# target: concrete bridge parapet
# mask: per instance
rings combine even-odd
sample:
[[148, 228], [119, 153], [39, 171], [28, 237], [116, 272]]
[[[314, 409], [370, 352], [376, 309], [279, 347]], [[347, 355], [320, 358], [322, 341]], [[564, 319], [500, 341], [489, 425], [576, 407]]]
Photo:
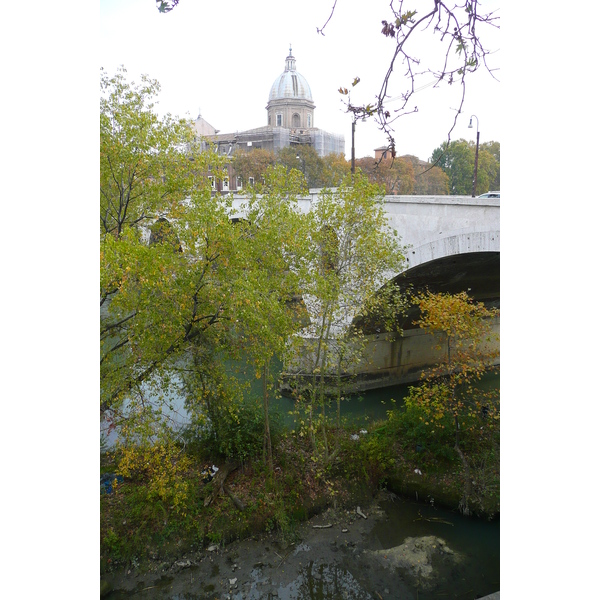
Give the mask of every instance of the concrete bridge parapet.
[[[500, 200], [496, 198], [472, 198], [468, 196], [412, 196], [386, 195], [384, 199], [384, 207], [388, 217], [390, 226], [398, 233], [404, 245], [409, 245], [407, 269], [432, 260], [455, 254], [486, 251], [498, 252], [500, 248]], [[316, 201], [321, 190], [312, 188], [307, 196], [298, 199], [300, 209], [304, 212], [309, 212]], [[243, 216], [241, 207], [247, 196], [235, 194], [232, 199], [236, 216]]]
[[403, 243], [409, 245], [407, 269], [432, 260], [456, 254], [487, 251], [496, 252], [500, 250], [500, 206], [499, 199], [486, 199], [463, 196], [385, 196], [385, 208], [391, 225], [402, 238]]

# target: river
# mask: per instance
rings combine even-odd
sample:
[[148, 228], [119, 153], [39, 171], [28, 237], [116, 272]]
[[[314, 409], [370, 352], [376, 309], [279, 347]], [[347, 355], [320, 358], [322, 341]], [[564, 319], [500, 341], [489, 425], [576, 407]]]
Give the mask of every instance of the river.
[[[342, 419], [353, 422], [358, 427], [381, 419], [385, 419], [389, 410], [402, 407], [410, 386], [416, 384], [400, 384], [392, 386], [366, 391], [359, 394], [347, 396], [342, 402], [340, 411]], [[262, 399], [262, 380], [256, 378], [254, 368], [248, 365], [243, 361], [228, 361], [230, 372], [234, 373], [250, 385], [250, 394]], [[295, 418], [292, 414], [296, 407], [293, 399], [285, 396], [277, 397], [271, 394], [272, 398], [270, 402], [271, 412], [277, 414], [285, 427], [294, 428]], [[166, 408], [163, 404], [163, 412], [168, 415], [176, 425], [184, 425], [188, 420], [188, 416], [183, 404], [183, 398], [174, 392], [167, 400], [172, 407]], [[489, 373], [484, 376], [479, 386], [485, 389], [498, 389], [500, 385], [500, 373]], [[108, 431], [107, 423], [101, 423], [101, 434], [104, 446], [109, 447], [113, 445], [116, 439], [116, 433]], [[281, 364], [274, 361], [273, 373], [276, 377], [281, 372]], [[336, 403], [332, 402], [327, 410], [330, 415], [336, 414]], [[152, 401], [152, 394], [148, 392], [148, 399]]]

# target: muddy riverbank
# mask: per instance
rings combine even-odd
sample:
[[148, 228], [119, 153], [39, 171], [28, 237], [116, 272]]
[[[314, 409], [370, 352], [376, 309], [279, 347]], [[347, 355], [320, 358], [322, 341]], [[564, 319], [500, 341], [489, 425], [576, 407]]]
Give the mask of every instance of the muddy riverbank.
[[[184, 555], [171, 563], [156, 564], [147, 572], [141, 573], [133, 566], [104, 575], [101, 584], [104, 599], [184, 600], [333, 599], [387, 599], [426, 600], [430, 598], [477, 598], [496, 591], [494, 581], [479, 581], [472, 571], [483, 567], [471, 564], [468, 554], [455, 539], [446, 540], [454, 525], [443, 518], [423, 511], [433, 508], [421, 505], [403, 506], [412, 512], [406, 523], [418, 521], [418, 527], [399, 525], [389, 507], [408, 501], [382, 491], [370, 504], [349, 509], [329, 509], [298, 526], [292, 539], [283, 540], [278, 533], [263, 534], [223, 546], [212, 545], [202, 550]], [[398, 529], [398, 535], [390, 539], [386, 529]]]

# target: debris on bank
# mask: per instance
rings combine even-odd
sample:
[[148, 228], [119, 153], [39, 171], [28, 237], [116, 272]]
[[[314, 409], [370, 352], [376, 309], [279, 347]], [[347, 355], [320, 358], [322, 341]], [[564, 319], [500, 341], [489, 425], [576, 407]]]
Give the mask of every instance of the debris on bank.
[[112, 473], [105, 473], [100, 476], [100, 494], [111, 494], [113, 491], [113, 486], [115, 482], [118, 484], [123, 482], [123, 476]]

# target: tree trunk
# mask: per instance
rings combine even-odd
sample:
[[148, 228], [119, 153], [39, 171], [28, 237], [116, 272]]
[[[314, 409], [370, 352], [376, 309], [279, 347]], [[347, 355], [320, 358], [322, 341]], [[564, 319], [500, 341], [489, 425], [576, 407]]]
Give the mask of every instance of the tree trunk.
[[339, 430], [341, 427], [341, 357], [338, 361], [337, 376], [337, 429]]
[[329, 460], [329, 453], [327, 437], [326, 422], [325, 405], [323, 401], [322, 406], [322, 430], [324, 446], [324, 459], [326, 464]]
[[215, 476], [212, 481], [214, 488], [210, 495], [206, 498], [204, 502], [204, 506], [207, 507], [214, 501], [219, 494], [223, 492], [223, 486], [226, 479], [229, 474], [240, 466], [238, 463], [228, 463], [221, 467]]
[[226, 492], [231, 499], [234, 504], [240, 511], [244, 511], [246, 507], [244, 503], [234, 495], [230, 488], [226, 485], [223, 485], [221, 489]]
[[266, 361], [263, 367], [263, 399], [264, 421], [263, 455], [263, 460], [267, 466], [269, 474], [273, 475], [272, 443], [270, 433], [269, 408], [268, 383], [268, 379], [269, 361]]
[[459, 456], [460, 459], [463, 466], [463, 475], [464, 479], [463, 484], [463, 495], [459, 503], [459, 511], [465, 516], [470, 516], [469, 501], [471, 494], [471, 481], [469, 464], [459, 445], [459, 434], [460, 428], [457, 415], [455, 415], [455, 429], [456, 433], [455, 446], [455, 450]]
[[313, 373], [313, 382], [312, 389], [310, 392], [309, 417], [309, 434], [314, 453], [318, 456], [318, 450], [314, 433], [313, 422], [313, 407], [315, 399], [316, 393], [316, 373]]

